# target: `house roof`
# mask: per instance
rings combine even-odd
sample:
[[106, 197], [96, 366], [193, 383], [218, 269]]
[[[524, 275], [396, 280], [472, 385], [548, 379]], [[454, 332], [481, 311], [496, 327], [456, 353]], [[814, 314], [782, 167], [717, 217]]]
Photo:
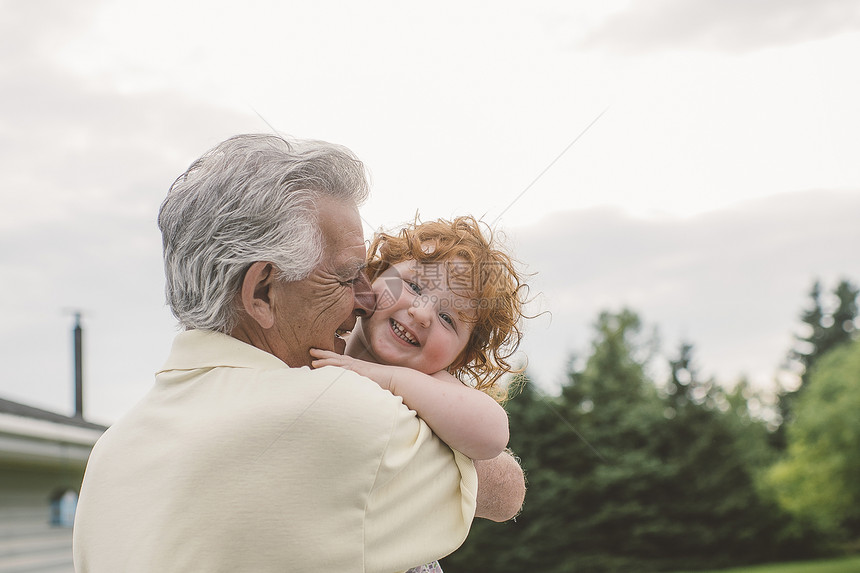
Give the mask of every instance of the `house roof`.
[[0, 398], [0, 466], [6, 467], [11, 465], [37, 467], [84, 467], [93, 446], [108, 427], [86, 421], [78, 417], [71, 417]]
[[2, 413], [71, 426], [104, 431], [107, 427], [96, 423], [88, 422], [81, 418], [64, 415], [11, 401], [0, 398], [0, 413]]

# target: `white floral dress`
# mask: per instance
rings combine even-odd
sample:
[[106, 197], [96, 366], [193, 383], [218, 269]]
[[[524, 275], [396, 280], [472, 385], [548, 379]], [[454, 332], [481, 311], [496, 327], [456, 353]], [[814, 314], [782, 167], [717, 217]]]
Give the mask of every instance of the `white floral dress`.
[[406, 573], [444, 573], [438, 561], [435, 561], [418, 567], [410, 568]]

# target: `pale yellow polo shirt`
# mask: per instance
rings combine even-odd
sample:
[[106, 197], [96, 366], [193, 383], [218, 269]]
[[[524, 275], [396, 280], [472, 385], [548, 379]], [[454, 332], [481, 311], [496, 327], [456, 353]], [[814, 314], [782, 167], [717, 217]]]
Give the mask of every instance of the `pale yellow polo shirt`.
[[77, 573], [168, 572], [397, 572], [435, 559], [454, 551], [465, 539], [474, 515], [477, 478], [472, 461], [447, 447], [397, 398], [366, 378], [339, 368], [291, 368], [272, 355], [223, 334], [189, 330], [177, 336], [169, 358], [150, 393], [96, 443], [87, 467], [75, 520], [74, 554]]

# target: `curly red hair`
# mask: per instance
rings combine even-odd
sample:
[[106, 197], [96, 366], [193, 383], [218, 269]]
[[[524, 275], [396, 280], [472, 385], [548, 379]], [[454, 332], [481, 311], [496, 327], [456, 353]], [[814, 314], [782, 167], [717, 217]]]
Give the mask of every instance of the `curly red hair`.
[[451, 221], [443, 219], [426, 222], [417, 221], [394, 234], [376, 233], [368, 250], [367, 274], [372, 282], [390, 267], [405, 260], [413, 260], [419, 263], [449, 263], [456, 259], [456, 265], [447, 265], [449, 272], [468, 274], [474, 301], [475, 316], [460, 316], [473, 324], [470, 337], [464, 350], [447, 370], [463, 382], [468, 378], [474, 379], [474, 386], [503, 402], [507, 393], [497, 383], [504, 374], [520, 372], [508, 362], [519, 346], [522, 336], [520, 327], [528, 287], [517, 270], [513, 259], [499, 247], [491, 229], [471, 216], [460, 216]]

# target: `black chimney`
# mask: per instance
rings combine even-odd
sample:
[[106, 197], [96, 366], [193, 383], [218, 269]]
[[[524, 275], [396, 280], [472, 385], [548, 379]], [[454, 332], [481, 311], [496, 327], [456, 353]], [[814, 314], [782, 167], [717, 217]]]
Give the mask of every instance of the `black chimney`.
[[83, 376], [82, 353], [82, 339], [81, 316], [81, 312], [75, 312], [74, 343], [75, 388], [75, 417], [83, 419]]

